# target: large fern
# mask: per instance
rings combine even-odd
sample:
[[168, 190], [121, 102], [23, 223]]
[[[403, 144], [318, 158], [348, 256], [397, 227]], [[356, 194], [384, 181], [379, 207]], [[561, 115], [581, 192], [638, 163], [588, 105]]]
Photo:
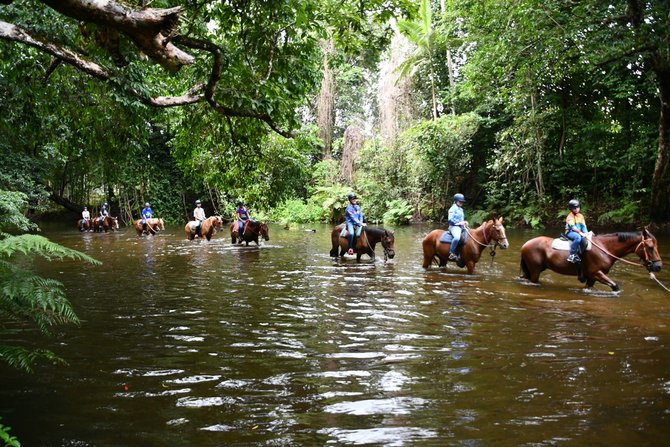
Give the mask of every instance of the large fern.
[[[66, 297], [61, 282], [40, 276], [24, 266], [30, 263], [18, 262], [20, 257], [30, 259], [38, 256], [51, 260], [74, 259], [96, 264], [101, 263], [87, 255], [52, 242], [42, 236], [29, 234], [16, 236], [5, 235], [4, 239], [0, 239], [0, 331], [5, 332], [9, 329], [9, 325], [23, 327], [29, 322], [46, 335], [52, 335], [53, 327], [64, 324], [78, 324], [79, 320]], [[36, 360], [61, 361], [51, 351], [40, 349], [29, 349], [24, 347], [4, 344], [0, 346], [0, 359], [13, 367], [29, 371]]]

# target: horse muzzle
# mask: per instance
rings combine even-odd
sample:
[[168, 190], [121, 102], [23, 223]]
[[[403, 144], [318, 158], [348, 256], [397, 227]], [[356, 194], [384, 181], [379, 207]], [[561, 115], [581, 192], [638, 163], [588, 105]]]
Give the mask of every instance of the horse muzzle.
[[386, 253], [389, 259], [393, 259], [395, 255], [395, 251], [393, 250], [387, 250]]
[[509, 244], [507, 240], [506, 239], [503, 241], [499, 241], [498, 244], [499, 245], [501, 249], [505, 249], [509, 248]]
[[647, 264], [647, 268], [649, 272], [660, 272], [662, 268], [662, 261], [658, 260], [654, 261], [649, 261]]

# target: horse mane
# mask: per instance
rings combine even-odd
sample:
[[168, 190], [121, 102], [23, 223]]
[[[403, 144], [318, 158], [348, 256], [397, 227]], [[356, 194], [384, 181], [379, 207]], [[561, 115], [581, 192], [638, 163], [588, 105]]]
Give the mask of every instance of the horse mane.
[[389, 230], [385, 230], [387, 229], [376, 227], [366, 227], [366, 231], [370, 232], [373, 235], [377, 236], [381, 236], [386, 232]]
[[[642, 235], [642, 231], [635, 232], [620, 232], [598, 235], [599, 237], [606, 238], [617, 238], [618, 242], [625, 242], [634, 240], [639, 239]], [[650, 236], [652, 235], [647, 232]]]

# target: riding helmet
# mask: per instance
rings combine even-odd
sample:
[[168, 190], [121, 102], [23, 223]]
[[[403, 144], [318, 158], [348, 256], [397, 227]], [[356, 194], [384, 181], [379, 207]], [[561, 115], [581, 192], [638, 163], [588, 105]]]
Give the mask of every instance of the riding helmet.
[[347, 197], [349, 201], [356, 199], [357, 199], [357, 198], [356, 194], [352, 193], [349, 193], [347, 196]]
[[150, 206], [150, 205], [148, 202], [144, 204], [145, 208], [149, 208]]
[[244, 206], [245, 204], [243, 200], [239, 200], [237, 203], [238, 206]]
[[199, 199], [195, 201], [196, 206], [197, 205], [202, 203], [201, 202]]
[[454, 195], [453, 200], [454, 202], [461, 201], [459, 202], [464, 202], [466, 201], [464, 195], [460, 193], [458, 193]]
[[579, 200], [575, 199], [573, 199], [568, 202], [568, 209], [572, 210], [575, 208], [580, 207], [580, 203]]
[[109, 208], [109, 205], [106, 201], [103, 205], [103, 207], [107, 208], [108, 206]]

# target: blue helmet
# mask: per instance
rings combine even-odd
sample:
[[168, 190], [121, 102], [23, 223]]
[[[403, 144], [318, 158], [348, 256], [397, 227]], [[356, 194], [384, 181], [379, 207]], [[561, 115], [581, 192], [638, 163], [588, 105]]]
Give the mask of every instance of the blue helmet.
[[355, 195], [353, 192], [347, 195], [347, 197], [349, 201], [356, 199], [357, 199], [356, 193]]
[[459, 201], [460, 202], [464, 202], [466, 201], [464, 195], [460, 193], [458, 193], [454, 195], [453, 200], [455, 202]]

